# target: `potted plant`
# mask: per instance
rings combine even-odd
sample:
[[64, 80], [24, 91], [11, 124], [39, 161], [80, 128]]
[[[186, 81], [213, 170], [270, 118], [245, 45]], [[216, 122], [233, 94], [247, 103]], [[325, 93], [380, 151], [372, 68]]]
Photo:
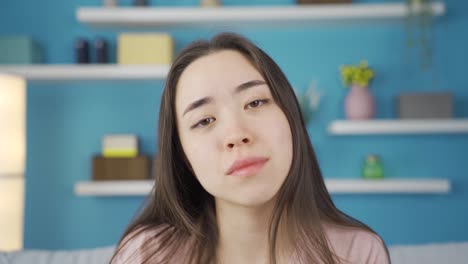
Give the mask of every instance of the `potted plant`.
[[345, 114], [347, 119], [370, 119], [374, 117], [375, 113], [375, 101], [372, 95], [369, 91], [369, 84], [374, 76], [374, 72], [368, 65], [367, 61], [362, 60], [358, 65], [342, 65], [340, 68], [341, 76], [344, 86], [350, 88], [350, 90], [345, 99]]

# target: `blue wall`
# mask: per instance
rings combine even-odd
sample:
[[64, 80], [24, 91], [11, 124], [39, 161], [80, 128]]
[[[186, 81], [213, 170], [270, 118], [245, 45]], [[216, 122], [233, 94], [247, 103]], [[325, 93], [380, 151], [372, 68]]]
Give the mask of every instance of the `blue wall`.
[[[371, 88], [378, 101], [378, 118], [394, 118], [394, 97], [402, 91], [452, 91], [456, 95], [455, 106], [456, 117], [468, 117], [466, 68], [468, 40], [468, 1], [447, 0], [447, 16], [437, 20], [434, 29], [434, 66], [428, 71], [421, 70], [417, 51], [406, 48], [404, 24], [400, 22], [371, 25], [340, 25], [321, 27], [243, 28], [238, 31], [255, 41], [277, 61], [297, 89], [304, 91], [311, 80], [318, 80], [320, 89], [325, 93], [318, 115], [309, 125], [310, 135], [326, 177], [358, 177], [362, 159], [369, 153], [380, 153], [385, 163], [388, 177], [448, 177], [453, 183], [453, 191], [448, 195], [341, 195], [333, 197], [339, 208], [369, 224], [391, 245], [428, 242], [468, 240], [468, 187], [466, 152], [468, 141], [466, 136], [379, 136], [339, 137], [327, 135], [326, 128], [330, 121], [343, 117], [342, 103], [346, 92], [338, 77], [338, 65], [354, 63], [365, 57], [376, 70], [377, 76]], [[142, 141], [142, 151], [152, 156], [156, 148], [156, 126], [163, 81], [149, 82], [93, 82], [38, 84], [30, 83], [27, 95], [27, 148], [25, 228], [25, 248], [66, 249], [111, 245], [116, 242], [124, 228], [144, 198], [108, 198], [76, 197], [73, 192], [74, 182], [89, 179], [91, 174], [90, 162], [92, 155], [100, 152], [100, 138], [105, 133], [136, 133]], [[79, 36], [89, 37], [104, 36], [114, 41], [121, 29], [95, 29], [77, 22], [74, 13], [78, 6], [99, 5], [101, 1], [68, 1], [58, 0], [36, 1], [19, 0], [15, 1], [0, 1], [0, 34], [26, 34], [32, 36], [45, 47], [46, 63], [73, 63], [73, 40]], [[176, 40], [176, 51], [196, 38], [212, 36], [217, 31], [203, 28], [189, 30], [177, 29], [169, 31]], [[263, 4], [290, 4], [294, 1], [269, 0], [248, 1], [233, 0], [224, 2], [231, 5], [252, 2]], [[152, 1], [154, 4], [167, 5], [174, 2], [178, 5], [196, 5], [197, 1]]]

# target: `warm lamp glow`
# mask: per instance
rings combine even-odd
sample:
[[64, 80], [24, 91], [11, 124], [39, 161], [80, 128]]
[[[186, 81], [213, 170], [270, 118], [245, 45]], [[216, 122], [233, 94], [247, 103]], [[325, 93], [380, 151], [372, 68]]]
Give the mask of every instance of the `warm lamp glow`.
[[25, 154], [25, 130], [26, 90], [26, 84], [24, 80], [16, 77], [0, 75], [0, 174], [23, 174], [24, 170]]
[[25, 138], [26, 118], [26, 83], [23, 79], [11, 76], [0, 74], [0, 235], [0, 250], [14, 250], [21, 249], [23, 244], [23, 220], [24, 198], [24, 181], [26, 142]]

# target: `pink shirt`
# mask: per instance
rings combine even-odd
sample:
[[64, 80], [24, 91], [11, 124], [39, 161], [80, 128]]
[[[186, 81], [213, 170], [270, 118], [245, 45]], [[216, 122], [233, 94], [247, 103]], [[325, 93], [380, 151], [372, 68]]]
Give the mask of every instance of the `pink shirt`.
[[[325, 225], [325, 231], [331, 246], [334, 251], [344, 264], [388, 264], [390, 263], [384, 243], [378, 235], [366, 231], [334, 226], [329, 225]], [[303, 264], [297, 259], [298, 255], [293, 255], [288, 264]]]
[[[334, 251], [343, 262], [347, 264], [389, 264], [388, 256], [384, 245], [380, 237], [375, 234], [366, 231], [326, 225], [325, 229], [327, 236]], [[127, 261], [130, 257], [132, 263], [141, 263], [144, 259], [140, 251], [141, 248], [150, 237], [151, 233], [156, 231], [150, 231], [152, 232], [142, 233], [136, 237], [134, 239], [131, 243], [126, 245], [112, 263], [113, 264], [128, 263]], [[288, 264], [301, 264], [298, 254], [293, 254]], [[151, 263], [157, 263], [157, 259], [152, 259]], [[177, 260], [183, 260], [183, 255], [181, 258]]]

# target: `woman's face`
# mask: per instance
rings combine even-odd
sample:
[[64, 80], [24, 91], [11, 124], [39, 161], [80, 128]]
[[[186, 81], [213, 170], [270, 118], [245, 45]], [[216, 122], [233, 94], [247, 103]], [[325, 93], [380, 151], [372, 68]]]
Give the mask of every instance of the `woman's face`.
[[290, 127], [286, 117], [278, 105], [274, 102], [270, 89], [261, 75], [239, 52], [228, 50], [224, 50], [199, 58], [189, 65], [182, 74], [178, 83], [176, 94], [176, 111], [178, 131], [182, 146], [197, 178], [206, 191], [213, 195], [218, 202], [223, 201], [245, 206], [255, 206], [264, 204], [274, 197], [283, 183], [289, 171], [292, 161], [292, 141]]

